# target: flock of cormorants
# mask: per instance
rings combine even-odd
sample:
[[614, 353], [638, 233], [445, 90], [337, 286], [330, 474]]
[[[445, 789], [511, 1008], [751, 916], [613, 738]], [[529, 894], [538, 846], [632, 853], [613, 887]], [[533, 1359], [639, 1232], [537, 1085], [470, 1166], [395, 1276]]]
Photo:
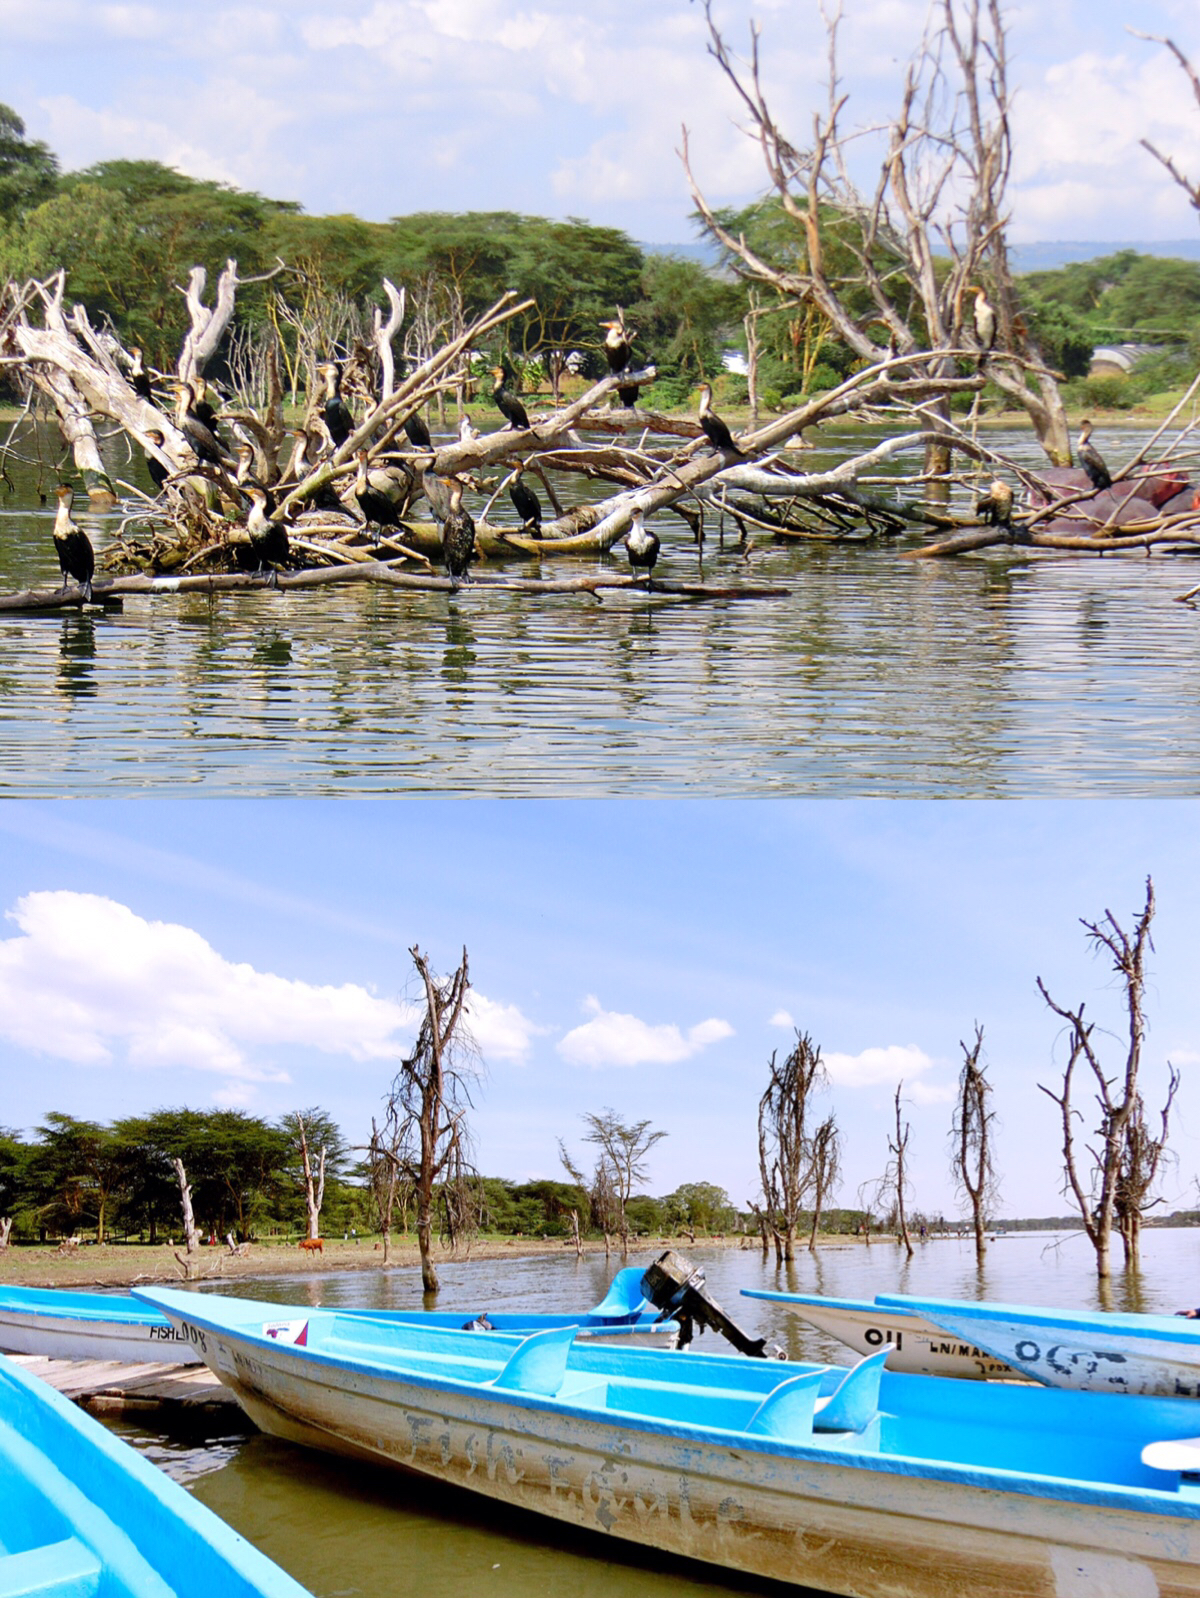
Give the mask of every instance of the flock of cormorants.
[[[292, 558], [287, 524], [277, 512], [285, 491], [303, 481], [322, 457], [344, 446], [356, 428], [355, 416], [342, 393], [342, 368], [332, 359], [316, 367], [321, 389], [309, 425], [292, 429], [293, 451], [278, 483], [266, 484], [255, 476], [255, 446], [243, 441], [231, 452], [220, 430], [221, 419], [202, 378], [186, 382], [167, 377], [165, 386], [174, 396], [174, 421], [198, 461], [239, 491], [246, 511], [246, 541], [231, 546], [238, 568], [272, 576]], [[366, 448], [355, 451], [355, 474], [345, 500], [328, 483], [307, 502], [306, 509], [318, 513], [345, 513], [352, 496], [374, 543], [404, 532], [406, 514], [417, 497], [424, 493], [441, 528], [443, 565], [453, 580], [466, 582], [477, 551], [475, 522], [463, 504], [464, 482], [456, 477], [440, 477], [430, 471], [436, 452], [426, 421], [416, 411], [401, 421], [412, 453], [371, 462]], [[72, 489], [64, 484], [57, 489], [58, 506], [53, 535], [65, 589], [71, 580], [82, 586], [89, 600], [96, 561], [88, 534], [71, 519]], [[518, 458], [512, 464], [507, 490], [524, 535], [540, 539], [544, 508], [526, 477], [526, 463]], [[631, 569], [651, 586], [661, 541], [645, 527], [640, 510], [625, 543]], [[528, 431], [531, 422], [523, 402], [507, 385], [504, 366], [491, 367], [493, 402], [512, 432]], [[726, 424], [712, 410], [712, 387], [703, 383], [700, 392], [699, 426], [712, 447], [737, 458], [741, 455]], [[600, 324], [606, 333], [603, 348], [610, 373], [617, 376], [630, 368], [634, 337], [621, 318]], [[171, 482], [171, 470], [162, 458], [164, 433], [156, 429], [147, 431], [146, 467], [158, 494]], [[128, 379], [139, 398], [157, 404], [151, 369], [146, 368], [141, 347], [129, 348]], [[620, 404], [635, 407], [639, 386], [631, 383], [617, 387]], [[480, 436], [465, 413], [459, 423], [459, 439], [465, 442]], [[421, 452], [431, 458], [422, 468]]]

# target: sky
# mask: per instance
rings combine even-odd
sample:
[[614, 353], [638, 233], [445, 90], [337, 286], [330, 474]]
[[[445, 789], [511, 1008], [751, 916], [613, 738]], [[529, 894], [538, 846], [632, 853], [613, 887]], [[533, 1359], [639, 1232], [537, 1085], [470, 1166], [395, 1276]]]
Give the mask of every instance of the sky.
[[980, 1022], [997, 1111], [1003, 1214], [1063, 1214], [1057, 1112], [1037, 1084], [1057, 1084], [1064, 1034], [1034, 985], [1120, 1032], [1120, 999], [1108, 966], [1090, 952], [1078, 918], [1133, 921], [1152, 873], [1158, 901], [1144, 1073], [1147, 1104], [1159, 1105], [1168, 1059], [1182, 1072], [1167, 1209], [1194, 1205], [1200, 1156], [1200, 994], [1195, 907], [1200, 901], [1200, 830], [1192, 802], [800, 802], [104, 802], [81, 806], [10, 802], [0, 815], [0, 1123], [28, 1130], [52, 1109], [101, 1120], [169, 1105], [230, 1105], [269, 1117], [320, 1104], [360, 1143], [415, 1026], [412, 945], [447, 972], [467, 946], [473, 990], [470, 1022], [482, 1059], [472, 1119], [481, 1170], [518, 1181], [560, 1175], [558, 1140], [587, 1163], [583, 1115], [608, 1109], [668, 1133], [651, 1154], [646, 1191], [664, 1195], [686, 1181], [717, 1182], [741, 1207], [757, 1196], [755, 1112], [772, 1051], [787, 1052], [799, 1026], [821, 1046], [832, 1084], [819, 1108], [836, 1110], [845, 1139], [844, 1203], [883, 1169], [896, 1082], [911, 1133], [914, 1204], [954, 1215], [946, 1148], [961, 1046]]
[[[683, 122], [690, 127], [696, 171], [714, 203], [745, 202], [764, 188], [758, 150], [735, 125], [736, 104], [709, 56], [699, 0], [602, 0], [252, 0], [187, 7], [165, 0], [0, 0], [0, 94], [72, 169], [115, 157], [157, 159], [192, 174], [300, 202], [313, 213], [350, 212], [375, 220], [419, 210], [507, 209], [611, 224], [648, 243], [688, 242], [691, 206], [676, 154]], [[1130, 19], [1145, 33], [1170, 35], [1200, 58], [1200, 23], [1193, 0], [1052, 0], [1010, 4], [1015, 153], [1012, 240], [1169, 240], [1193, 235], [1196, 216], [1139, 142], [1145, 136], [1200, 173], [1200, 115], [1185, 77], [1161, 47], [1130, 36]], [[824, 47], [819, 0], [714, 0], [714, 13], [734, 48], [746, 49], [750, 17], [760, 22], [768, 98], [796, 143], [804, 143], [823, 97]], [[845, 0], [841, 52], [846, 127], [863, 135], [894, 107], [900, 75], [925, 26], [929, 0]]]

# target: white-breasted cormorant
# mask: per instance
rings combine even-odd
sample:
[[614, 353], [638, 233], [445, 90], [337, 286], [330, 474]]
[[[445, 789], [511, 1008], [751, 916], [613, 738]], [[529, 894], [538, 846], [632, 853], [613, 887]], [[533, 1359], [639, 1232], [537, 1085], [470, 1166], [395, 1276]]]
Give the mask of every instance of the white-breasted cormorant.
[[479, 430], [475, 428], [468, 413], [464, 412], [459, 418], [458, 435], [460, 443], [470, 442], [480, 437]]
[[706, 381], [699, 385], [700, 400], [698, 414], [698, 421], [702, 431], [711, 444], [717, 449], [740, 457], [742, 453], [734, 442], [727, 424], [711, 410], [712, 394], [711, 387]]
[[1112, 487], [1112, 478], [1105, 461], [1091, 441], [1093, 426], [1089, 419], [1081, 422], [1078, 448], [1077, 452], [1081, 466], [1087, 474], [1094, 489], [1103, 490]]
[[325, 386], [322, 415], [336, 451], [350, 436], [354, 429], [354, 418], [340, 392], [341, 374], [336, 362], [325, 362], [316, 369]]
[[197, 410], [195, 386], [188, 382], [182, 382], [176, 385], [177, 392], [176, 425], [184, 434], [198, 459], [222, 467], [226, 459], [222, 442], [214, 430], [202, 419]]
[[476, 528], [470, 513], [462, 507], [463, 485], [456, 479], [443, 480], [449, 492], [449, 503], [442, 525], [443, 562], [451, 578], [467, 581], [469, 567], [475, 555]]
[[514, 468], [514, 475], [508, 489], [510, 499], [515, 509], [522, 520], [522, 532], [528, 531], [534, 539], [541, 539], [542, 507], [536, 492], [522, 479], [525, 468], [524, 462], [517, 462]]
[[192, 380], [194, 395], [192, 409], [198, 420], [219, 437], [218, 412], [207, 398], [208, 386], [203, 376], [198, 376]]
[[660, 552], [660, 541], [658, 536], [644, 526], [642, 510], [637, 510], [633, 513], [632, 526], [624, 541], [630, 565], [636, 575], [639, 570], [645, 570], [647, 590], [652, 589], [652, 573]]
[[988, 486], [987, 492], [976, 501], [976, 513], [987, 525], [1006, 528], [1011, 534], [1013, 530], [1011, 520], [1014, 500], [1013, 489], [1002, 480], [994, 479]]
[[[632, 351], [632, 341], [636, 334], [627, 333], [622, 321], [601, 322], [606, 332], [604, 351], [610, 372], [616, 374], [625, 370], [629, 363]], [[626, 407], [635, 407], [638, 399], [638, 386], [619, 387], [617, 393], [620, 403]]]
[[[170, 473], [170, 469], [155, 455], [147, 451], [144, 458], [148, 473], [155, 487], [156, 495], [161, 493]], [[160, 429], [147, 430], [146, 438], [156, 449], [161, 450], [165, 444], [165, 437]]]
[[494, 381], [493, 399], [496, 406], [513, 430], [521, 430], [528, 429], [530, 425], [527, 413], [522, 403], [505, 385], [505, 376], [503, 367], [497, 366], [490, 370]]
[[981, 287], [973, 285], [971, 291], [975, 296], [973, 315], [975, 335], [981, 351], [980, 364], [985, 356], [994, 348], [997, 330], [997, 319], [995, 310]]
[[92, 583], [95, 567], [94, 551], [87, 534], [72, 521], [71, 508], [74, 492], [69, 484], [60, 484], [55, 491], [58, 503], [53, 531], [53, 540], [63, 579], [62, 592], [72, 580], [82, 586], [87, 602], [92, 600]]
[[270, 520], [269, 504], [271, 497], [262, 485], [252, 482], [246, 486], [251, 502], [246, 524], [250, 539], [250, 552], [257, 563], [257, 571], [261, 574], [269, 570], [273, 582], [276, 577], [275, 567], [286, 564], [290, 556], [290, 544], [286, 527], [282, 523]]
[[143, 363], [143, 352], [140, 346], [130, 346], [130, 357], [129, 380], [135, 392], [140, 398], [153, 403], [153, 394], [150, 376]]
[[[376, 468], [369, 471], [367, 450], [361, 449], [356, 452], [357, 468], [354, 490], [356, 500], [370, 529], [402, 528], [401, 512], [407, 496], [409, 481], [406, 474], [397, 469]], [[373, 542], [379, 543], [379, 536], [377, 532], [372, 534]]]

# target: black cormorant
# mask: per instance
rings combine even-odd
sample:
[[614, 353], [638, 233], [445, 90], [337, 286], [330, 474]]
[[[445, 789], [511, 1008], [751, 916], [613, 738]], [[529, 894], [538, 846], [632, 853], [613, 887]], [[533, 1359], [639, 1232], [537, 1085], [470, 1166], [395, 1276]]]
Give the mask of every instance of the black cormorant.
[[[629, 363], [632, 351], [632, 340], [636, 335], [627, 332], [620, 320], [600, 323], [606, 331], [604, 351], [610, 372], [614, 374], [624, 371]], [[638, 399], [638, 386], [618, 387], [617, 394], [621, 404], [626, 407], [635, 407]]]
[[[357, 471], [354, 488], [355, 497], [369, 528], [373, 526], [379, 529], [402, 528], [401, 509], [407, 496], [408, 482], [406, 475], [396, 469], [386, 470], [379, 468], [369, 472], [367, 450], [356, 451]], [[378, 534], [373, 534], [373, 542], [378, 543]]]
[[449, 502], [442, 526], [443, 561], [450, 578], [467, 581], [468, 569], [475, 555], [475, 524], [469, 512], [462, 508], [463, 484], [456, 479], [449, 479], [445, 484], [449, 491]]
[[74, 492], [70, 485], [60, 484], [55, 491], [58, 503], [53, 533], [53, 539], [63, 579], [62, 591], [66, 591], [70, 579], [82, 586], [86, 600], [90, 602], [92, 598], [92, 582], [95, 566], [94, 552], [87, 534], [71, 520], [71, 506]]
[[290, 545], [287, 530], [282, 523], [269, 520], [269, 492], [258, 483], [248, 483], [247, 489], [251, 502], [246, 524], [250, 539], [250, 552], [257, 563], [257, 569], [260, 574], [270, 569], [272, 581], [276, 578], [275, 568], [290, 559]]
[[525, 467], [523, 462], [518, 462], [514, 469], [514, 475], [508, 489], [510, 499], [515, 509], [522, 520], [522, 532], [529, 531], [534, 539], [541, 539], [542, 507], [536, 492], [522, 479]]
[[727, 424], [711, 410], [712, 393], [711, 386], [706, 382], [699, 385], [700, 398], [698, 419], [701, 429], [711, 444], [717, 449], [740, 457], [742, 453], [735, 444]]
[[433, 447], [429, 429], [424, 419], [417, 411], [404, 418], [402, 423], [403, 429], [411, 444], [416, 448], [422, 450], [432, 451]]
[[[147, 451], [145, 455], [145, 462], [148, 473], [155, 487], [156, 495], [162, 492], [165, 483], [172, 471], [154, 454]], [[147, 430], [146, 438], [157, 450], [162, 450], [166, 440], [160, 429]]]
[[153, 403], [153, 394], [150, 376], [143, 363], [143, 352], [139, 346], [131, 346], [129, 351], [131, 359], [129, 374], [130, 382], [136, 394], [142, 399]]
[[1111, 475], [1103, 458], [1091, 441], [1093, 427], [1090, 419], [1081, 421], [1079, 443], [1077, 452], [1081, 466], [1087, 474], [1094, 489], [1103, 490], [1112, 487]]
[[322, 415], [336, 451], [350, 436], [354, 428], [354, 419], [340, 392], [341, 375], [338, 366], [331, 361], [318, 366], [318, 372], [325, 385]]
[[493, 399], [497, 408], [506, 419], [510, 427], [515, 430], [528, 429], [530, 425], [527, 413], [521, 401], [509, 390], [505, 387], [503, 367], [497, 366], [490, 370], [494, 380]]
[[624, 541], [630, 565], [636, 575], [639, 570], [645, 570], [647, 590], [652, 589], [652, 573], [660, 552], [660, 541], [656, 534], [644, 527], [642, 510], [638, 510], [633, 513], [632, 526]]

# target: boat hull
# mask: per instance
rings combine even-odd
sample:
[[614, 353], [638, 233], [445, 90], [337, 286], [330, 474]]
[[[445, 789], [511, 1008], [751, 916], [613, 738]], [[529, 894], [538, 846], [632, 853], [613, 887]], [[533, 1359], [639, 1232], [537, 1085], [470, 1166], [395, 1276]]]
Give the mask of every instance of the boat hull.
[[[297, 1443], [398, 1467], [600, 1534], [795, 1585], [854, 1595], [1186, 1594], [1200, 1587], [1200, 1519], [1087, 1501], [1067, 1485], [1049, 1494], [998, 1490], [988, 1471], [971, 1480], [934, 1465], [918, 1475], [877, 1458], [874, 1467], [841, 1459], [835, 1443], [813, 1449], [786, 1448], [743, 1435], [722, 1437], [628, 1416], [606, 1417], [495, 1390], [371, 1370], [367, 1365], [317, 1363], [295, 1347], [183, 1321], [207, 1361], [264, 1430]], [[673, 1356], [672, 1362], [699, 1364], [706, 1356]]]
[[173, 1364], [196, 1364], [200, 1358], [193, 1346], [164, 1318], [158, 1321], [148, 1318], [143, 1322], [123, 1322], [65, 1316], [59, 1317], [0, 1309], [0, 1351], [58, 1359], [116, 1361], [128, 1363], [163, 1362]]
[[742, 1290], [749, 1297], [780, 1304], [861, 1354], [870, 1354], [887, 1345], [891, 1348], [886, 1364], [889, 1370], [925, 1375], [972, 1379], [1016, 1379], [1023, 1375], [965, 1339], [951, 1334], [918, 1314], [894, 1308], [812, 1296]]

